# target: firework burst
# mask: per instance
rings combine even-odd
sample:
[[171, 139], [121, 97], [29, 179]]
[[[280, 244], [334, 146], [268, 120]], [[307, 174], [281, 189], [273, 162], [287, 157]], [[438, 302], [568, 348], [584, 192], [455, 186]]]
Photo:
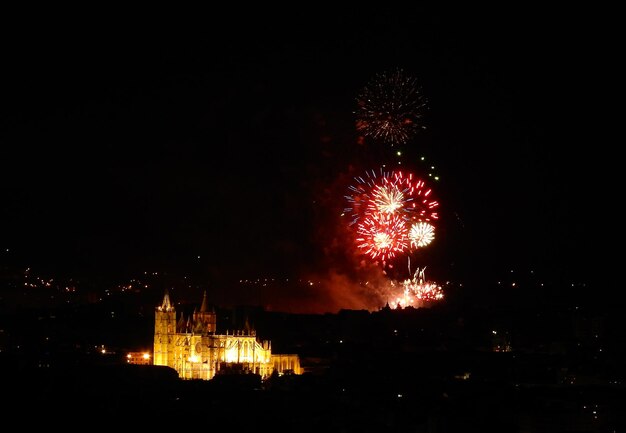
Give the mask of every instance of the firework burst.
[[439, 204], [433, 197], [433, 192], [431, 188], [427, 187], [425, 182], [421, 179], [417, 179], [410, 173], [404, 176], [402, 172], [396, 172], [394, 175], [394, 183], [398, 185], [410, 199], [407, 198], [406, 205], [403, 209], [405, 214], [405, 219], [415, 222], [425, 221], [426, 222], [432, 222], [438, 219], [438, 213], [437, 211]]
[[434, 240], [435, 222], [438, 218], [438, 203], [434, 198], [431, 190], [423, 180], [415, 178], [413, 174], [399, 171], [381, 171], [378, 176], [375, 171], [367, 172], [365, 176], [355, 178], [357, 183], [349, 187], [349, 193], [345, 197], [348, 201], [348, 207], [344, 208], [344, 214], [350, 215], [351, 219], [349, 225], [356, 228], [356, 244], [360, 252], [382, 262], [384, 266], [392, 259], [410, 249], [423, 248]]
[[381, 73], [376, 75], [365, 87], [357, 98], [356, 123], [357, 130], [365, 135], [392, 145], [405, 143], [414, 136], [420, 128], [425, 128], [422, 123], [422, 119], [427, 106], [427, 101], [423, 96], [415, 78], [406, 75], [401, 68], [394, 71]]
[[360, 219], [377, 212], [374, 195], [376, 190], [383, 187], [384, 179], [388, 178], [392, 174], [381, 169], [378, 174], [373, 170], [367, 172], [362, 176], [355, 177], [356, 184], [348, 186], [348, 193], [344, 196], [348, 203], [343, 212], [345, 215], [349, 215], [351, 219], [349, 224], [354, 226]]
[[408, 233], [405, 221], [396, 215], [382, 214], [373, 214], [365, 218], [363, 222], [358, 224], [357, 235], [357, 247], [362, 250], [364, 254], [368, 255], [375, 260], [380, 259], [383, 263], [392, 258], [398, 253], [404, 252], [408, 245]]
[[442, 300], [444, 296], [442, 287], [432, 282], [428, 282], [425, 277], [425, 268], [417, 270], [411, 279], [407, 279], [401, 284], [402, 288], [402, 294], [394, 299], [393, 305], [403, 308], [410, 306], [418, 308], [423, 307], [427, 307], [438, 301]]
[[419, 248], [424, 247], [430, 244], [434, 239], [434, 226], [426, 222], [421, 221], [414, 224], [410, 227], [408, 236], [411, 248]]
[[438, 219], [438, 203], [433, 197], [432, 191], [423, 180], [418, 179], [411, 173], [406, 174], [400, 171], [392, 171], [386, 172], [382, 170], [378, 176], [375, 171], [366, 172], [365, 176], [355, 177], [356, 184], [349, 186], [348, 194], [344, 196], [349, 204], [344, 209], [344, 214], [351, 216], [350, 225], [357, 223], [360, 219], [373, 215], [379, 214], [398, 215], [409, 223], [426, 222], [432, 223]]

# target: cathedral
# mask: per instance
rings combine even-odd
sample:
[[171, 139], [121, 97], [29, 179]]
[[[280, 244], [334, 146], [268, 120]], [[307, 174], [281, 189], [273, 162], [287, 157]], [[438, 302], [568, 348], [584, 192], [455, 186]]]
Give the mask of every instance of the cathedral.
[[291, 373], [302, 374], [298, 354], [272, 354], [271, 342], [267, 340], [259, 341], [254, 330], [246, 329], [218, 334], [216, 328], [216, 312], [208, 307], [205, 291], [200, 308], [187, 318], [181, 313], [178, 318], [167, 290], [161, 304], [156, 307], [155, 316], [153, 364], [170, 367], [176, 370], [180, 378], [211, 380], [216, 374], [235, 373], [256, 373], [264, 379], [268, 377], [275, 371], [279, 374]]

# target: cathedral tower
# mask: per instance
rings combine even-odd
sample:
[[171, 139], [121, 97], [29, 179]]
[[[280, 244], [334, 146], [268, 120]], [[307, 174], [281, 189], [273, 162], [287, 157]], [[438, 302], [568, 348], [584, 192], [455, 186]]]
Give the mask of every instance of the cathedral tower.
[[176, 312], [174, 307], [171, 303], [168, 291], [166, 290], [162, 303], [156, 307], [155, 316], [154, 354], [153, 364], [158, 365], [173, 366], [175, 362], [174, 355], [175, 338], [177, 330], [176, 327]]

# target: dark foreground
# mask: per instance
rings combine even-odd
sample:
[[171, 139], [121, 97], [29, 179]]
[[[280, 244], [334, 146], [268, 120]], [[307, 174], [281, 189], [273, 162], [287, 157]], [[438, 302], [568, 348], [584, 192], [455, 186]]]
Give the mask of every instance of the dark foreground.
[[183, 381], [168, 367], [125, 365], [108, 365], [72, 370], [45, 369], [12, 371], [5, 369], [3, 419], [28, 427], [59, 427], [74, 430], [109, 428], [124, 429], [131, 426], [148, 428], [174, 426], [185, 429], [193, 426], [203, 430], [240, 431], [262, 430], [309, 432], [470, 432], [624, 432], [626, 408], [626, 393], [623, 387], [595, 386], [519, 385], [459, 377], [452, 380], [441, 380], [435, 370], [432, 376], [408, 373], [399, 368], [373, 374], [359, 369], [332, 369], [321, 375], [308, 374], [274, 377], [264, 381], [257, 375], [224, 375], [209, 381]]

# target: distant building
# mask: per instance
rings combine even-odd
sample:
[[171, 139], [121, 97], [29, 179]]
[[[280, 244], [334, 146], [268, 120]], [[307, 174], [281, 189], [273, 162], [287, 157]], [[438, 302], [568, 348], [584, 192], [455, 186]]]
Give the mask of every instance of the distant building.
[[149, 352], [127, 352], [126, 359], [128, 364], [143, 365], [152, 365], [152, 358]]
[[200, 309], [187, 318], [182, 314], [177, 318], [176, 311], [166, 291], [161, 305], [156, 307], [153, 364], [171, 367], [177, 371], [180, 378], [211, 380], [216, 374], [235, 373], [255, 373], [267, 379], [275, 370], [280, 373], [302, 374], [298, 354], [272, 354], [270, 340], [259, 341], [256, 336], [256, 331], [252, 329], [235, 330], [231, 333], [216, 334], [216, 314], [214, 310], [209, 310], [205, 291]]

